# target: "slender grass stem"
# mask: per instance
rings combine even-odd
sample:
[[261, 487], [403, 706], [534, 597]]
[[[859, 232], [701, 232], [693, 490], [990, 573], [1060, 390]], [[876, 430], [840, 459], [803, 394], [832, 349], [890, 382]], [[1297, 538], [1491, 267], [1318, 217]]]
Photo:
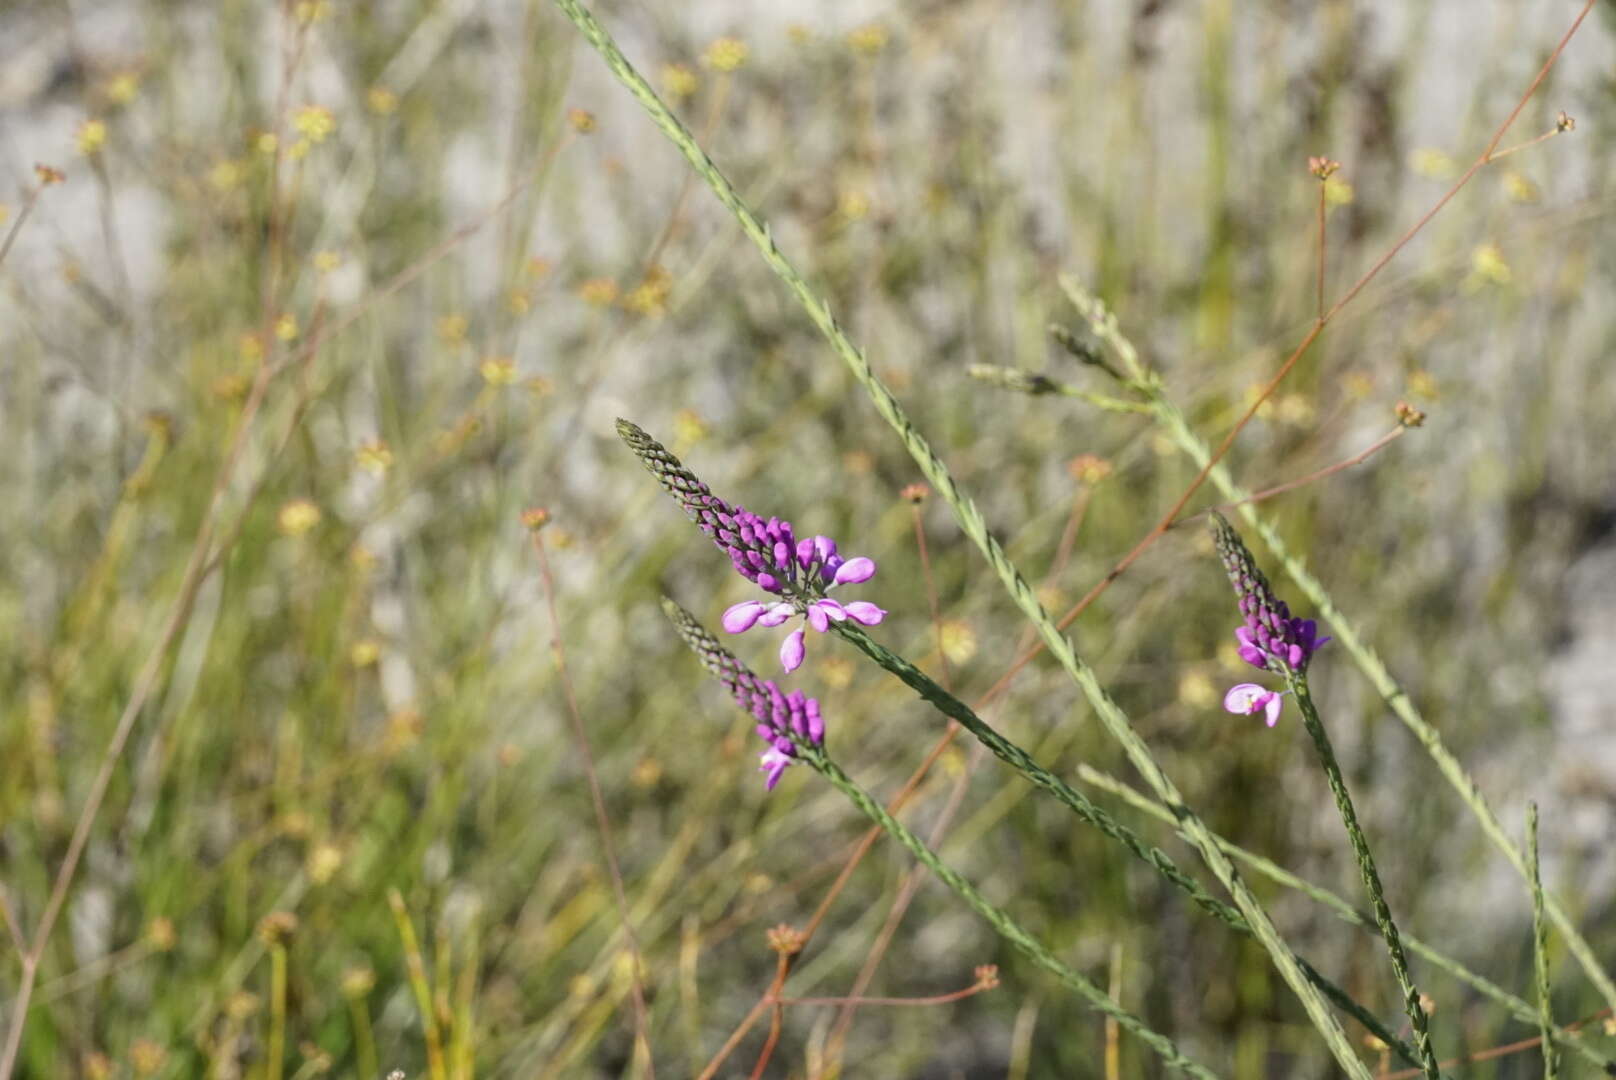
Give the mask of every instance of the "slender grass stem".
[[982, 895], [964, 877], [942, 861], [918, 836], [901, 824], [818, 748], [802, 747], [802, 757], [867, 816], [921, 861], [933, 874], [995, 928], [996, 932], [1089, 1003], [1158, 1054], [1167, 1065], [1198, 1080], [1211, 1080], [1216, 1074], [1183, 1054], [1170, 1039], [1148, 1027], [1140, 1018], [1120, 1007], [1103, 990], [1057, 958], [1049, 949]]
[[[1238, 912], [1207, 894], [1195, 880], [1182, 872], [1163, 851], [1145, 843], [1140, 837], [1065, 782], [1035, 763], [1025, 750], [1006, 739], [970, 709], [903, 658], [875, 642], [859, 628], [844, 622], [835, 628], [876, 663], [904, 681], [922, 697], [977, 738], [990, 751], [1073, 810], [1082, 819], [1115, 840], [1187, 893], [1199, 906], [1243, 935], [1255, 936], [1254, 930]], [[1412, 1064], [1421, 1062], [1416, 1050], [1400, 1039], [1375, 1016], [1300, 957], [1297, 964], [1308, 982]], [[1219, 846], [1227, 842], [1213, 835]]]
[[1366, 837], [1362, 829], [1329, 737], [1311, 697], [1305, 672], [1291, 671], [1287, 679], [1321, 762], [1370, 898], [1376, 924], [1385, 945], [1404, 998], [1404, 1008], [1409, 1018], [1421, 1065], [1430, 1080], [1438, 1080], [1439, 1070], [1429, 1031], [1428, 1017], [1422, 1005], [1421, 996], [1412, 978], [1403, 945], [1385, 897], [1383, 886]]
[[[1221, 838], [1218, 843], [1226, 852], [1246, 866], [1281, 885], [1300, 892], [1330, 909], [1345, 922], [1379, 934], [1372, 916], [1359, 910], [1336, 894], [1296, 875], [1268, 858]], [[1413, 936], [1404, 935], [1403, 941], [1407, 948], [1427, 962], [1498, 1003], [1524, 1023], [1537, 1023], [1540, 1015], [1534, 1006]], [[1169, 825], [1176, 825], [1176, 819], [1168, 809], [1132, 787], [1110, 775], [1085, 764], [1078, 765], [1078, 775], [1084, 783], [1115, 795], [1137, 809]], [[1609, 1063], [1584, 1041], [1577, 1026], [1552, 1031], [1552, 1036], [1561, 1046], [1570, 1048], [1594, 1066], [1602, 1068]], [[1408, 1060], [1414, 1061], [1411, 1047]]]
[[978, 547], [1012, 598], [1036, 627], [1051, 654], [1084, 693], [1105, 726], [1158, 796], [1179, 814], [1187, 836], [1236, 903], [1342, 1069], [1355, 1080], [1373, 1079], [1322, 995], [1227, 856], [1217, 846], [1210, 829], [1190, 809], [1123, 712], [1042, 607], [1033, 590], [989, 532], [979, 508], [957, 486], [950, 471], [914, 427], [892, 393], [874, 373], [865, 357], [841, 329], [826, 304], [779, 250], [769, 229], [758, 219], [688, 131], [622, 53], [603, 27], [577, 0], [556, 0], [557, 4], [725, 206], [870, 397], [878, 413], [899, 436], [929, 484], [951, 508], [962, 530]]
[[[1527, 881], [1529, 877], [1525, 856], [1497, 817], [1480, 788], [1375, 651], [1358, 633], [1355, 623], [1344, 614], [1320, 580], [1310, 572], [1301, 558], [1293, 553], [1273, 525], [1251, 504], [1252, 493], [1236, 483], [1225, 466], [1214, 462], [1208, 473], [1211, 482], [1258, 536], [1314, 608], [1319, 619], [1328, 624], [1335, 643], [1348, 652], [1366, 678], [1430, 756], [1440, 772], [1472, 812], [1487, 837]], [[1111, 347], [1132, 379], [1140, 380], [1146, 370], [1130, 340], [1120, 332], [1115, 316], [1073, 279], [1062, 277], [1062, 288], [1098, 337]], [[1616, 983], [1564, 907], [1552, 894], [1544, 893], [1545, 913], [1565, 940], [1567, 948], [1610, 1007], [1616, 1013]], [[1150, 383], [1149, 393], [1156, 406], [1158, 422], [1187, 456], [1203, 467], [1212, 460], [1212, 449], [1190, 426], [1187, 419], [1156, 381]]]
[[1536, 803], [1529, 803], [1527, 821], [1527, 852], [1533, 907], [1534, 957], [1539, 1026], [1542, 1038], [1541, 1047], [1544, 1060], [1544, 1080], [1556, 1080], [1558, 1073], [1558, 1060], [1552, 1036], [1555, 1030], [1550, 992], [1550, 976], [1547, 953], [1548, 943], [1548, 932], [1544, 914], [1544, 897], [1539, 870], [1538, 809]]

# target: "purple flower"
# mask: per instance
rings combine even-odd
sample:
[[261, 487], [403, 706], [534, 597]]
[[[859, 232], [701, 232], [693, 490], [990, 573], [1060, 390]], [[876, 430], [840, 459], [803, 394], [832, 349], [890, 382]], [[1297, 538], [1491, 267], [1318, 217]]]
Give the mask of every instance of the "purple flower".
[[1257, 684], [1243, 683], [1233, 687], [1225, 694], [1224, 707], [1228, 712], [1241, 715], [1254, 715], [1260, 711], [1266, 712], [1266, 727], [1275, 727], [1282, 708], [1284, 692], [1271, 691]]
[[825, 730], [819, 703], [799, 690], [785, 694], [773, 680], [761, 680], [686, 611], [672, 600], [664, 599], [662, 606], [688, 644], [713, 674], [717, 676], [739, 705], [751, 713], [758, 722], [755, 730], [767, 745], [760, 758], [760, 771], [764, 772], [766, 789], [772, 790], [788, 767], [799, 759], [799, 745], [823, 746]]
[[1318, 637], [1317, 623], [1313, 620], [1291, 616], [1288, 606], [1277, 598], [1240, 537], [1222, 516], [1214, 511], [1211, 516], [1216, 546], [1235, 592], [1244, 623], [1235, 630], [1240, 657], [1254, 667], [1280, 675], [1304, 672], [1314, 653], [1331, 639]]
[[[785, 579], [780, 592], [788, 584], [797, 598], [794, 602], [743, 601], [727, 609], [721, 619], [725, 631], [738, 635], [756, 626], [777, 627], [800, 613], [808, 627], [825, 634], [831, 623], [851, 619], [869, 627], [880, 624], [887, 612], [871, 602], [857, 601], [844, 604], [823, 594], [841, 585], [862, 583], [875, 575], [876, 563], [867, 557], [842, 558], [833, 539], [821, 535], [799, 541], [790, 556], [777, 563]], [[791, 673], [802, 664], [805, 653], [805, 629], [794, 629], [782, 643], [779, 656], [784, 670]], [[769, 586], [760, 579], [758, 583], [768, 590]], [[771, 577], [772, 584], [780, 581]]]

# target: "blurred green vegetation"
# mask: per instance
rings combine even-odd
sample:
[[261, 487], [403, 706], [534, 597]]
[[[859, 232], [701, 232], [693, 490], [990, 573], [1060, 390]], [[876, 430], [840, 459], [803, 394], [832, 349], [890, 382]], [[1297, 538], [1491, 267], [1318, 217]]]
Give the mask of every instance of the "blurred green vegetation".
[[[217, 1077], [428, 1074], [428, 1042], [390, 892], [421, 939], [429, 1005], [450, 1068], [490, 1076], [633, 1076], [629, 963], [549, 642], [558, 631], [597, 763], [647, 974], [658, 1074], [696, 1075], [770, 983], [769, 927], [806, 924], [865, 822], [805, 769], [764, 795], [749, 728], [661, 619], [663, 591], [709, 621], [749, 591], [617, 444], [610, 419], [627, 415], [663, 440], [725, 497], [878, 559], [883, 642], [943, 674], [909, 501], [913, 464], [738, 232], [548, 3], [188, 6], [133, 0], [100, 11], [0, 10], [12, 79], [0, 104], [15, 243], [0, 267], [0, 680], [0, 886], [25, 935], [37, 925], [108, 743], [170, 616], [205, 519], [207, 568], [123, 751], [40, 970], [18, 1075]], [[1563, 4], [1206, 3], [911, 4], [851, 18], [811, 9], [603, 5], [601, 13], [825, 295], [992, 523], [1056, 611], [1081, 597], [1169, 507], [1197, 471], [1145, 418], [996, 388], [966, 375], [971, 364], [1007, 364], [1104, 393], [1114, 388], [1048, 341], [1049, 322], [1077, 323], [1055, 279], [1069, 270], [1104, 298], [1200, 431], [1216, 444], [1315, 317], [1314, 153], [1343, 162], [1329, 195], [1328, 297], [1358, 276], [1479, 152], [1575, 12]], [[1599, 595], [1567, 589], [1567, 570], [1612, 542], [1611, 383], [1613, 34], [1591, 19], [1508, 140], [1550, 131], [1564, 108], [1577, 129], [1489, 166], [1331, 327], [1231, 451], [1235, 475], [1259, 490], [1340, 462], [1394, 427], [1400, 399], [1430, 419], [1363, 464], [1269, 501], [1265, 508], [1369, 635], [1511, 824], [1542, 804], [1546, 880], [1611, 956], [1616, 739], [1572, 715], [1567, 690], [1600, 674], [1563, 666]], [[1259, 947], [1233, 937], [991, 759], [952, 748], [905, 815], [923, 836], [963, 784], [943, 856], [1063, 956], [1200, 1059], [1230, 1077], [1332, 1076], [1326, 1054]], [[1232, 655], [1233, 606], [1208, 542], [1193, 527], [1168, 534], [1074, 625], [1075, 638], [1191, 801], [1220, 833], [1357, 902], [1361, 893], [1328, 794], [1293, 721], [1270, 733], [1217, 707], [1244, 669]], [[1531, 898], [1363, 679], [1326, 651], [1312, 672], [1402, 926], [1526, 998], [1532, 983]], [[945, 1006], [860, 1008], [848, 1036], [844, 1076], [1107, 1076], [1103, 1022], [1017, 957], [943, 889], [923, 883], [869, 992], [919, 998], [969, 987], [977, 964], [1000, 964], [1001, 987]], [[943, 730], [943, 720], [833, 637], [815, 638], [798, 684], [824, 702], [831, 754], [867, 789], [890, 797]], [[998, 680], [1024, 637], [1013, 608], [941, 506], [920, 506], [953, 689], [969, 701]], [[913, 860], [883, 841], [856, 871], [787, 985], [793, 997], [846, 994]], [[1035, 661], [990, 716], [1052, 771], [1127, 770], [1069, 682]], [[1384, 1019], [1398, 1014], [1381, 943], [1259, 880], [1288, 939]], [[1417, 965], [1444, 1057], [1536, 1034], [1457, 984]], [[789, 1007], [769, 1075], [818, 1075], [834, 1008]], [[552, 626], [522, 510], [544, 506], [561, 625]], [[1600, 1008], [1587, 983], [1551, 949], [1561, 1022]], [[1466, 1078], [1539, 1076], [1531, 1052], [1463, 1069]], [[1115, 810], [1194, 871], [1192, 851], [1119, 802]], [[1123, 1039], [1117, 1076], [1159, 1076], [1159, 1063]], [[9, 1020], [21, 957], [0, 948], [0, 996]], [[736, 651], [772, 675], [775, 643], [751, 634]], [[765, 1035], [757, 1028], [719, 1075], [747, 1075]], [[28, 206], [35, 160], [68, 173]]]

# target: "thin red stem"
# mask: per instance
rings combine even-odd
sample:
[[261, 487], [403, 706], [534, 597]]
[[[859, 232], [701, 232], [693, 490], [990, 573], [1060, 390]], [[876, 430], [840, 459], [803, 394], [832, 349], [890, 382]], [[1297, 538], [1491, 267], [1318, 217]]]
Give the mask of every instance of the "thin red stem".
[[561, 626], [556, 606], [554, 581], [541, 532], [536, 529], [532, 532], [533, 546], [538, 558], [542, 585], [552, 630], [551, 650], [564, 693], [574, 737], [587, 780], [603, 851], [622, 927], [633, 964], [631, 991], [635, 1015], [636, 1038], [644, 1055], [647, 1077], [654, 1077], [648, 1019], [642, 982], [643, 956], [632, 924], [630, 908], [619, 865], [609, 817], [583, 720], [578, 705], [566, 661]]

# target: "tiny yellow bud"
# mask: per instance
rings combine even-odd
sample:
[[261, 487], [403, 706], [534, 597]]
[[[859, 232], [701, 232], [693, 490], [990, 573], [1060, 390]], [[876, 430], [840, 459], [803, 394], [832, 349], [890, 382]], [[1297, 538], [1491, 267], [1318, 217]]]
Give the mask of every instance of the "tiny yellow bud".
[[324, 250], [315, 254], [312, 261], [316, 269], [322, 273], [330, 273], [339, 267], [342, 262], [342, 256], [338, 251]]
[[380, 657], [381, 647], [379, 643], [372, 639], [364, 639], [354, 643], [350, 650], [350, 661], [355, 668], [364, 668], [376, 664]]
[[1311, 175], [1320, 180], [1327, 180], [1339, 170], [1341, 163], [1322, 156], [1313, 156], [1308, 159], [1308, 168]]
[[244, 1020], [255, 1014], [261, 1008], [261, 1001], [256, 994], [246, 991], [237, 991], [226, 1000], [225, 1007], [226, 1015], [238, 1021]]
[[79, 128], [76, 138], [77, 149], [82, 154], [88, 156], [98, 153], [103, 147], [107, 138], [107, 128], [105, 123], [98, 119], [91, 119], [85, 121]]
[[787, 924], [782, 923], [767, 931], [767, 939], [770, 949], [785, 956], [798, 954], [804, 947], [807, 940], [806, 936], [802, 931]]
[[129, 1047], [129, 1062], [136, 1075], [144, 1077], [154, 1074], [164, 1067], [167, 1059], [167, 1051], [159, 1044], [147, 1038], [137, 1038]]
[[399, 101], [396, 93], [385, 87], [377, 86], [371, 88], [367, 94], [367, 105], [372, 112], [378, 115], [388, 115], [396, 111]]
[[573, 108], [568, 111], [568, 121], [573, 130], [581, 134], [588, 134], [596, 131], [597, 123], [595, 115], [589, 111], [577, 108]]
[[872, 22], [855, 29], [848, 35], [848, 42], [853, 51], [869, 56], [877, 54], [884, 49], [889, 39], [889, 33], [883, 24]]
[[372, 440], [361, 444], [356, 453], [356, 460], [359, 467], [374, 474], [384, 473], [394, 463], [394, 456], [388, 445], [380, 440]]
[[518, 379], [514, 358], [502, 356], [492, 356], [483, 359], [479, 366], [479, 372], [487, 384], [494, 387], [504, 387], [512, 384]]
[[293, 128], [311, 143], [319, 144], [335, 130], [335, 117], [329, 108], [317, 105], [305, 105], [297, 110], [293, 118]]
[[161, 916], [152, 919], [146, 927], [146, 939], [154, 949], [160, 952], [167, 952], [173, 949], [177, 941], [174, 925], [170, 919]]
[[241, 164], [233, 160], [223, 160], [216, 163], [209, 171], [207, 175], [207, 181], [212, 187], [221, 192], [225, 192], [233, 189], [241, 183], [243, 172]]
[[1113, 471], [1113, 464], [1105, 458], [1092, 454], [1082, 454], [1072, 459], [1068, 465], [1069, 471], [1074, 478], [1091, 487], [1097, 485], [1110, 476]]
[[688, 446], [701, 441], [710, 433], [710, 426], [697, 412], [689, 408], [683, 408], [674, 417], [674, 430], [676, 442], [683, 446]]
[[299, 326], [295, 316], [289, 313], [284, 313], [277, 318], [274, 329], [275, 335], [278, 339], [284, 342], [292, 341], [298, 336]]
[[306, 859], [306, 869], [311, 881], [316, 885], [328, 883], [344, 862], [341, 849], [329, 842], [315, 845]]
[[578, 286], [578, 294], [586, 303], [598, 307], [606, 307], [613, 303], [618, 295], [618, 287], [614, 279], [603, 277], [587, 279]]
[[1324, 181], [1324, 189], [1325, 201], [1327, 205], [1333, 207], [1351, 204], [1355, 197], [1355, 190], [1351, 184], [1337, 176], [1332, 176]]
[[938, 634], [940, 650], [950, 663], [962, 665], [970, 661], [976, 654], [978, 647], [977, 635], [970, 625], [962, 619], [942, 619]]
[[704, 60], [710, 67], [720, 72], [732, 72], [743, 66], [748, 56], [748, 48], [745, 43], [733, 37], [722, 37], [711, 43], [704, 54]]
[[297, 916], [289, 911], [274, 911], [264, 916], [258, 923], [258, 937], [267, 945], [284, 945], [296, 930], [298, 925]]
[[1210, 707], [1217, 702], [1217, 690], [1210, 677], [1203, 672], [1189, 671], [1180, 678], [1178, 686], [1178, 700], [1188, 708], [1198, 710]]
[[264, 354], [263, 342], [257, 334], [247, 333], [241, 335], [238, 341], [238, 351], [242, 358], [248, 360], [259, 360]]
[[341, 989], [344, 994], [353, 998], [363, 997], [374, 987], [375, 981], [374, 972], [367, 968], [351, 968], [344, 972], [341, 978]]
[[663, 770], [659, 761], [652, 757], [644, 757], [636, 764], [630, 775], [631, 782], [638, 788], [647, 789], [654, 787], [661, 778]]
[[138, 76], [131, 72], [122, 72], [112, 77], [107, 83], [104, 89], [105, 96], [109, 102], [115, 105], [124, 105], [132, 101], [138, 92], [139, 84]]
[[458, 345], [464, 342], [469, 325], [467, 318], [463, 314], [451, 313], [440, 317], [437, 321], [436, 327], [439, 338], [445, 345]]
[[273, 155], [279, 147], [278, 137], [272, 132], [262, 132], [255, 138], [254, 144], [259, 153], [266, 155]]
[[550, 513], [546, 508], [536, 507], [522, 511], [520, 519], [524, 527], [535, 532], [545, 527], [550, 520]]
[[283, 505], [278, 514], [277, 521], [280, 531], [285, 535], [293, 537], [304, 535], [317, 525], [321, 519], [321, 510], [309, 499], [295, 499]]
[[1538, 202], [1541, 197], [1540, 189], [1531, 179], [1516, 171], [1509, 171], [1502, 177], [1502, 183], [1507, 196], [1514, 202], [1521, 204], [1532, 204]]
[[65, 173], [54, 167], [43, 164], [36, 164], [34, 168], [39, 184], [43, 187], [64, 183], [66, 179]]
[[1477, 286], [1486, 284], [1501, 285], [1508, 284], [1512, 279], [1512, 272], [1500, 248], [1490, 243], [1477, 246], [1472, 253], [1472, 268], [1471, 281]]
[[661, 70], [661, 80], [664, 90], [670, 98], [677, 100], [687, 99], [695, 94], [699, 86], [699, 80], [695, 71], [684, 63], [666, 64]]
[[1417, 174], [1428, 179], [1440, 180], [1450, 178], [1456, 171], [1456, 165], [1452, 157], [1442, 150], [1433, 148], [1418, 148], [1411, 152], [1409, 158], [1410, 168]]

